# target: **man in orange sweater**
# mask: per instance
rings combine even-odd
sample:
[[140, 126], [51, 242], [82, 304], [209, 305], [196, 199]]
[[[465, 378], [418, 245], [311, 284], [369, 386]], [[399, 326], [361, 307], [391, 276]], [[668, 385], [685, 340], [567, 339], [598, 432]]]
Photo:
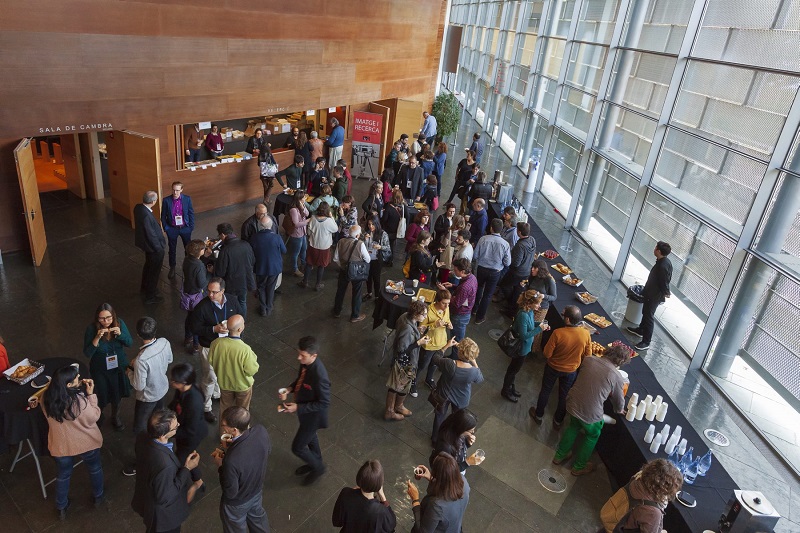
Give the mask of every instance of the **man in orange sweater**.
[[566, 414], [566, 401], [567, 395], [577, 376], [577, 371], [581, 364], [584, 357], [591, 355], [591, 339], [588, 330], [578, 325], [582, 319], [581, 310], [576, 306], [566, 306], [562, 315], [566, 326], [554, 330], [544, 350], [544, 355], [547, 361], [544, 370], [540, 392], [536, 406], [529, 409], [529, 414], [537, 424], [541, 424], [545, 409], [556, 380], [559, 382], [558, 404], [554, 415], [553, 424], [555, 428], [561, 427]]

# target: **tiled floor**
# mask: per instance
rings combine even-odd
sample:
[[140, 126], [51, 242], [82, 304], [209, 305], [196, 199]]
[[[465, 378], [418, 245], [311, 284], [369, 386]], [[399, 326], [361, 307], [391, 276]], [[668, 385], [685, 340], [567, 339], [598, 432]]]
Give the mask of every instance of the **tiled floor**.
[[[415, 464], [427, 461], [432, 413], [423, 393], [407, 405], [416, 413], [406, 421], [391, 424], [381, 420], [387, 366], [378, 367], [384, 328], [372, 330], [369, 320], [356, 324], [331, 317], [335, 272], [328, 272], [322, 293], [300, 289], [287, 277], [271, 319], [250, 316], [244, 338], [258, 354], [261, 368], [256, 378], [252, 409], [256, 421], [268, 427], [273, 445], [263, 499], [274, 531], [331, 531], [330, 514], [340, 487], [354, 485], [356, 469], [366, 458], [381, 458], [386, 471], [386, 492], [400, 521], [398, 532], [411, 529], [411, 512], [402, 486]], [[154, 317], [173, 346], [178, 361], [194, 361], [180, 350], [184, 313], [178, 309], [176, 290], [180, 280], [169, 281], [164, 270], [160, 289], [170, 297], [158, 306], [144, 306], [137, 291], [143, 256], [133, 245], [132, 230], [102, 203], [60, 199], [45, 214], [50, 249], [41, 268], [31, 268], [27, 254], [8, 254], [0, 271], [0, 325], [13, 361], [25, 356], [65, 355], [80, 358], [83, 332], [97, 304], [110, 301], [129, 326], [146, 313]], [[467, 332], [482, 348], [479, 362], [487, 381], [474, 389], [471, 407], [479, 415], [478, 445], [488, 453], [486, 463], [467, 472], [473, 490], [464, 527], [465, 532], [499, 531], [584, 532], [597, 530], [599, 508], [612, 491], [605, 469], [571, 482], [567, 492], [554, 498], [532, 478], [537, 468], [548, 464], [559, 436], [549, 425], [535, 426], [527, 413], [541, 378], [542, 361], [528, 361], [517, 379], [524, 398], [514, 405], [498, 396], [507, 361], [487, 335], [490, 329], [504, 328], [506, 321], [496, 314], [480, 326], [470, 325]], [[110, 509], [97, 511], [89, 505], [87, 472], [79, 466], [73, 478], [71, 511], [67, 522], [57, 523], [52, 502], [41, 500], [32, 462], [27, 458], [12, 475], [6, 471], [13, 457], [7, 453], [0, 460], [0, 515], [4, 531], [141, 531], [141, 519], [129, 509], [134, 482], [119, 473], [130, 451], [134, 437], [128, 432], [115, 433], [105, 426], [103, 456]], [[775, 470], [687, 367], [686, 357], [659, 331], [646, 358], [679, 406], [698, 429], [712, 425], [729, 434], [734, 443], [720, 454], [720, 460], [742, 486], [760, 489], [785, 517], [777, 531], [800, 531], [800, 496], [796, 481]], [[299, 463], [289, 450], [297, 419], [276, 413], [274, 392], [292, 378], [296, 368], [294, 345], [299, 337], [313, 331], [321, 340], [322, 354], [334, 384], [330, 428], [319, 433], [329, 471], [317, 485], [305, 489], [291, 473]], [[594, 255], [573, 238], [568, 263], [585, 274], [587, 289], [601, 297], [608, 311], [625, 311], [625, 296]], [[219, 485], [208, 458], [215, 441], [210, 437], [200, 447], [208, 490], [195, 505], [183, 531], [221, 531], [218, 515]], [[235, 226], [252, 213], [253, 204], [225, 208], [199, 215], [196, 235], [212, 234], [216, 223], [230, 220]], [[561, 222], [547, 203], [536, 197], [527, 197], [531, 215], [556, 243], [562, 240]], [[449, 190], [455, 164], [475, 126], [467, 120], [451, 156], [445, 190]], [[508, 168], [508, 160], [491, 147], [484, 162], [486, 168]], [[123, 418], [130, 428], [133, 401], [124, 403]], [[355, 183], [356, 198], [363, 198], [368, 182]], [[53, 462], [42, 460], [47, 478], [54, 474]], [[386, 275], [399, 276], [399, 265]], [[191, 183], [187, 177], [186, 192], [191, 195]]]

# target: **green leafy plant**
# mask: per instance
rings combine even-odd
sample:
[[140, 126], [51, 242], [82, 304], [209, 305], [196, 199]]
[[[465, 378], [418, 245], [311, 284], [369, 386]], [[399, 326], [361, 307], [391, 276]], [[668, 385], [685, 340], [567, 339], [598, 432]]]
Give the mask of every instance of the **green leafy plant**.
[[458, 130], [462, 113], [462, 108], [456, 97], [451, 92], [441, 92], [435, 99], [432, 106], [432, 115], [437, 119], [437, 132], [439, 137], [443, 138], [449, 135], [456, 133]]

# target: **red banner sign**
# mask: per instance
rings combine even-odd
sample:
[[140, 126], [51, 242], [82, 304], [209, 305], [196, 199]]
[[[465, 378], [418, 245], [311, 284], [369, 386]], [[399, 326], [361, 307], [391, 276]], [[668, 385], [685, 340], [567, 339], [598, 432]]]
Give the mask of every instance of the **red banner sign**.
[[382, 122], [383, 116], [379, 114], [358, 111], [354, 111], [354, 126], [352, 139], [354, 143], [364, 143], [380, 145], [382, 140]]

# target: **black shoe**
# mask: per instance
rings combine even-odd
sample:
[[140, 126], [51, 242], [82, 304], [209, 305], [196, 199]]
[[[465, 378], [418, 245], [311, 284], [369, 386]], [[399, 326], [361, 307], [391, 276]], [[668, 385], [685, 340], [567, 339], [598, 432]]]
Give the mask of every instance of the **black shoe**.
[[136, 475], [136, 467], [134, 466], [125, 466], [122, 471], [123, 475], [128, 476], [126, 477], [131, 477]]
[[436, 388], [436, 382], [432, 379], [428, 379], [426, 380], [425, 381], [426, 385], [432, 390]]
[[157, 295], [154, 296], [146, 299], [144, 303], [149, 305], [159, 303], [163, 301], [164, 300], [163, 296]]
[[630, 333], [636, 336], [641, 338], [643, 336], [641, 332], [637, 330], [639, 329], [638, 328], [628, 327], [625, 329]]
[[204, 416], [205, 420], [209, 423], [216, 423], [217, 421], [217, 417], [210, 411], [205, 411]]
[[563, 420], [560, 422], [554, 419], [553, 418], [552, 424], [555, 429], [559, 429], [562, 425], [563, 424]]
[[486, 320], [485, 316], [484, 318], [478, 319], [475, 321], [475, 325], [479, 325], [485, 322]]
[[635, 349], [638, 351], [645, 351], [649, 349], [650, 345], [649, 343], [641, 342], [635, 345]]
[[308, 486], [314, 483], [324, 474], [326, 470], [324, 466], [319, 469], [311, 471], [303, 480], [302, 483], [303, 486]]
[[416, 384], [412, 384], [410, 391], [410, 396], [415, 398], [418, 397], [418, 393], [417, 389]]
[[260, 316], [265, 317], [267, 316], [267, 312], [266, 309], [262, 308], [259, 308], [258, 313]]
[[304, 476], [308, 474], [313, 471], [313, 467], [310, 465], [306, 464], [297, 468], [295, 471], [295, 475], [300, 476]]
[[175, 267], [170, 267], [168, 274], [168, 278], [170, 279], [174, 279], [175, 275]]
[[309, 285], [308, 284], [306, 281], [299, 281], [297, 285], [302, 288], [308, 288]]
[[58, 509], [57, 511], [59, 520], [62, 521], [66, 520], [67, 516], [67, 511], [70, 507], [71, 501], [68, 499], [66, 507], [63, 509]]
[[94, 499], [93, 504], [95, 509], [99, 509], [107, 504], [107, 501], [104, 495], [97, 499]]
[[514, 386], [512, 384], [510, 391], [508, 392], [512, 393], [510, 394], [518, 398], [522, 396], [522, 394], [516, 390]]
[[502, 390], [501, 392], [501, 396], [511, 402], [516, 403], [518, 402], [519, 398], [513, 395], [510, 391], [506, 390]]

